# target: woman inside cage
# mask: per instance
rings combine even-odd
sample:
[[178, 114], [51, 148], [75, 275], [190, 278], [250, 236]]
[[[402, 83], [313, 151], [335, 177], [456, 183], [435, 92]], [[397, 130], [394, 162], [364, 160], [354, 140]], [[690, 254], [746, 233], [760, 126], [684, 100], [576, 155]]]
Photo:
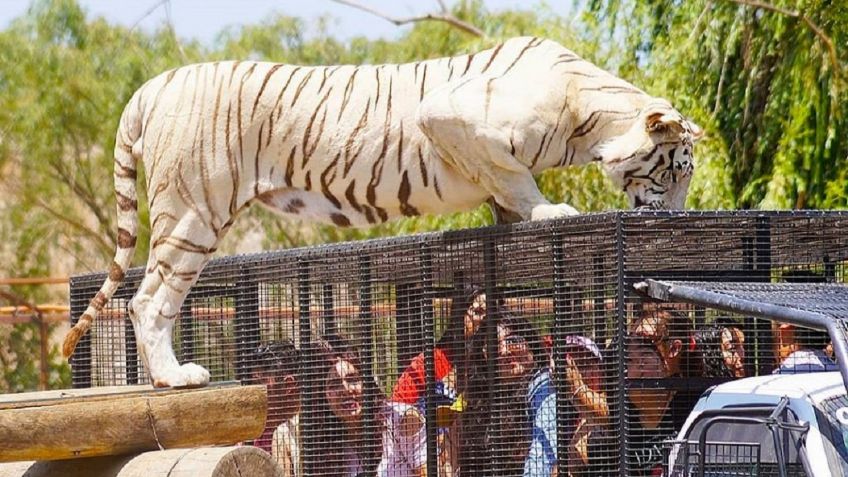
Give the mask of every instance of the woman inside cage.
[[684, 347], [684, 355], [682, 367], [682, 373], [688, 376], [697, 376], [709, 378], [741, 378], [746, 376], [745, 359], [745, 333], [732, 321], [725, 318], [719, 318], [714, 322], [695, 331]]
[[[486, 316], [486, 296], [481, 287], [475, 286], [467, 286], [461, 295], [452, 300], [447, 326], [434, 349], [435, 373], [436, 386], [433, 394], [436, 398], [438, 429], [437, 437], [438, 467], [440, 477], [452, 477], [458, 475], [459, 437], [461, 430], [461, 419], [467, 380], [467, 365], [472, 339], [479, 329]], [[411, 362], [400, 376], [393, 390], [390, 401], [415, 406], [421, 414], [425, 415], [425, 360], [424, 353], [420, 353]]]
[[600, 349], [590, 338], [578, 335], [568, 335], [563, 342], [565, 371], [558, 376], [565, 379], [566, 409], [560, 419], [566, 421], [567, 455], [560, 465], [557, 446], [557, 398], [553, 376], [557, 375], [551, 340], [546, 340], [549, 359], [549, 364], [537, 372], [529, 385], [528, 398], [533, 429], [530, 449], [524, 465], [524, 477], [546, 477], [562, 475], [573, 475], [582, 470], [600, 471], [606, 468], [603, 447], [609, 435], [608, 428], [609, 407], [604, 389], [603, 357]]
[[307, 370], [307, 392], [304, 397], [304, 425], [308, 444], [304, 450], [304, 466], [308, 475], [342, 477], [378, 476], [383, 477], [420, 477], [425, 475], [426, 437], [422, 416], [414, 406], [388, 402], [373, 380], [364, 378], [359, 354], [349, 342], [337, 335], [331, 335], [310, 344], [311, 353], [304, 365]]
[[269, 452], [281, 468], [283, 477], [298, 477], [303, 476], [300, 455], [301, 444], [299, 416], [301, 405], [301, 395], [298, 377], [300, 357], [299, 352], [291, 340], [272, 342], [259, 347], [250, 355], [251, 375], [251, 382], [266, 385], [268, 397], [268, 409], [265, 430], [261, 436], [254, 441], [253, 445]]
[[[462, 416], [460, 471], [463, 476], [489, 475], [491, 469], [496, 476], [522, 476], [531, 438], [531, 425], [526, 394], [534, 370], [546, 365], [547, 357], [543, 351], [538, 333], [527, 319], [513, 315], [503, 310], [496, 310], [495, 314], [490, 312], [482, 328], [472, 341], [468, 374], [467, 407]], [[492, 346], [488, 341], [489, 333], [498, 339]], [[490, 329], [496, 323], [496, 329]]]

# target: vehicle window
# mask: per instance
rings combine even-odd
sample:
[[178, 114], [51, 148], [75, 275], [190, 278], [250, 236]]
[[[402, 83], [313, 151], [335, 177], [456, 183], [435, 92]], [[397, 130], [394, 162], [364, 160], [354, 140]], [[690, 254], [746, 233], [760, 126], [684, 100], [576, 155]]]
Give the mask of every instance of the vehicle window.
[[839, 471], [837, 475], [848, 475], [848, 396], [842, 395], [831, 398], [820, 403], [816, 407], [816, 413], [822, 435], [825, 442], [825, 446], [832, 469]]
[[[741, 464], [755, 464], [756, 472], [752, 474], [744, 473], [738, 475], [770, 475], [773, 469], [776, 476], [778, 458], [773, 435], [765, 424], [721, 421], [714, 424], [708, 429], [706, 463], [712, 463], [718, 468], [733, 465], [737, 470]], [[802, 443], [800, 433], [778, 430], [779, 442], [785, 457], [789, 476], [805, 476], [800, 454]], [[693, 424], [686, 437], [687, 442], [694, 443], [698, 441], [710, 417], [702, 417]], [[768, 412], [758, 413], [751, 412], [744, 417], [768, 417]], [[797, 423], [795, 416], [789, 410], [785, 419], [792, 423]]]

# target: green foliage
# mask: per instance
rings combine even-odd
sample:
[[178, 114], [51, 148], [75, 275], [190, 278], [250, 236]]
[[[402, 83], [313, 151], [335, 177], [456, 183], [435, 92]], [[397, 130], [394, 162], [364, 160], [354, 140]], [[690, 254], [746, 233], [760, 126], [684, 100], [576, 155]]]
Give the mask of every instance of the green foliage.
[[744, 208], [842, 208], [847, 206], [846, 174], [848, 139], [844, 133], [848, 104], [844, 46], [848, 37], [848, 4], [823, 0], [775, 1], [772, 5], [791, 12], [802, 12], [830, 38], [838, 51], [835, 65], [825, 41], [803, 21], [788, 14], [726, 0], [703, 0], [684, 2], [665, 0], [599, 0], [590, 2], [588, 26], [599, 41], [612, 36], [620, 39], [627, 54], [618, 55], [614, 66], [623, 76], [636, 78], [648, 91], [674, 99], [677, 106], [707, 126], [708, 141], [698, 148], [698, 156], [709, 158], [699, 164], [697, 193], [708, 193], [703, 180], [722, 185], [718, 195], [723, 200], [693, 194], [690, 204], [734, 204]]
[[[19, 392], [33, 390], [39, 387], [40, 366], [39, 337], [39, 325], [34, 324], [21, 324], [0, 328], [0, 343], [4, 343], [0, 350], [0, 393]], [[60, 355], [57, 347], [53, 345], [48, 354], [48, 360], [50, 364], [47, 376], [47, 388], [67, 388], [70, 384], [70, 369], [67, 363]], [[55, 326], [51, 326], [48, 332], [52, 331]]]

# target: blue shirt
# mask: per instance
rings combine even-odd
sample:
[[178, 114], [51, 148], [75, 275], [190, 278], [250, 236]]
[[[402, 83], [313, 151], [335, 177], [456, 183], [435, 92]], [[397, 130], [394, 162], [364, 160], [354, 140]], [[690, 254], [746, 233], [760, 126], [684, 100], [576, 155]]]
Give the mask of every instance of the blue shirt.
[[529, 385], [528, 400], [533, 425], [532, 434], [532, 440], [528, 455], [525, 461], [523, 477], [550, 477], [553, 469], [557, 462], [557, 445], [556, 396], [554, 387], [550, 377], [550, 372], [547, 368], [539, 371]]

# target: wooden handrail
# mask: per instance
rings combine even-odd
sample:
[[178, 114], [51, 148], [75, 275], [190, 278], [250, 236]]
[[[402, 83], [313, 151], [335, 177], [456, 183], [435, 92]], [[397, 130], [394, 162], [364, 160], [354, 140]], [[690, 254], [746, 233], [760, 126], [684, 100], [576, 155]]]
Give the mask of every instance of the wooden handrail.
[[7, 285], [11, 286], [18, 285], [38, 285], [61, 284], [65, 284], [69, 283], [69, 277], [11, 277], [9, 278], [0, 278], [0, 285]]

